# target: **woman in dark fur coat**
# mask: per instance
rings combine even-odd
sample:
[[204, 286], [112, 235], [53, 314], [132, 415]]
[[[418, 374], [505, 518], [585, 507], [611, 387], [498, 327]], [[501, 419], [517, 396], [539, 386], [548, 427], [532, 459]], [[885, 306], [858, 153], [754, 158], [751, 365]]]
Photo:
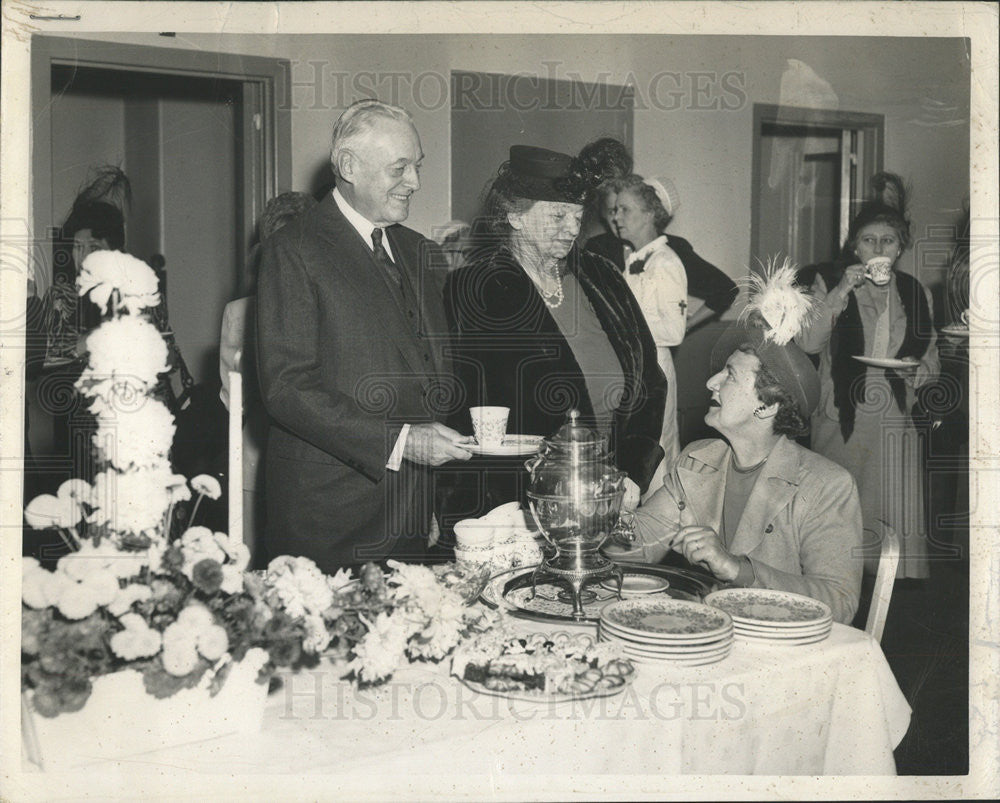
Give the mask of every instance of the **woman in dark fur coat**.
[[619, 271], [604, 258], [582, 251], [576, 244], [585, 200], [592, 183], [570, 156], [540, 148], [515, 145], [487, 194], [478, 248], [467, 266], [449, 275], [444, 298], [455, 340], [455, 369], [463, 380], [465, 403], [455, 426], [469, 432], [468, 406], [499, 405], [511, 408], [507, 432], [551, 436], [565, 422], [569, 409], [578, 408], [588, 425], [608, 437], [618, 466], [628, 474], [626, 504], [636, 505], [662, 455], [659, 442], [667, 383], [657, 364], [655, 345], [638, 306]]

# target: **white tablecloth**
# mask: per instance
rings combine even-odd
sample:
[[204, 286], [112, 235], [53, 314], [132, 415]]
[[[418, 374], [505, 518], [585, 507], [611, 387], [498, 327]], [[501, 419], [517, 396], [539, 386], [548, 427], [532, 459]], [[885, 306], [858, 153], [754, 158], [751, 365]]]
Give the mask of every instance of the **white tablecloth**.
[[[379, 775], [385, 773], [421, 775], [444, 773], [482, 776], [484, 781], [521, 774], [739, 774], [818, 775], [895, 774], [893, 750], [907, 730], [911, 712], [877, 643], [862, 631], [835, 624], [829, 639], [818, 644], [789, 647], [737, 643], [725, 661], [702, 667], [641, 664], [630, 688], [615, 697], [550, 705], [517, 702], [476, 694], [448, 675], [448, 665], [415, 665], [399, 671], [387, 685], [360, 691], [338, 678], [330, 665], [285, 678], [285, 686], [269, 698], [262, 733], [219, 738], [129, 758], [133, 770], [145, 764], [209, 772]], [[544, 629], [525, 622], [525, 629]]]

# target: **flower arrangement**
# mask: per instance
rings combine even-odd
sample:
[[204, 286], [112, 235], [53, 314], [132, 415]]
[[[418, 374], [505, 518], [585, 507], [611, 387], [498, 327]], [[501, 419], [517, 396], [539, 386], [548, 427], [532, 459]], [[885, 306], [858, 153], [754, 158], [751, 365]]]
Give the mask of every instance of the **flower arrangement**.
[[[159, 303], [154, 273], [143, 262], [120, 252], [96, 252], [85, 260], [78, 290], [108, 304], [107, 318], [88, 338], [88, 364], [77, 383], [99, 422], [92, 439], [100, 466], [92, 484], [77, 478], [63, 483], [57, 493], [38, 496], [25, 507], [25, 521], [34, 528], [56, 528], [72, 551], [60, 558], [52, 571], [31, 558], [24, 559], [22, 579], [22, 688], [31, 691], [34, 711], [49, 717], [83, 708], [90, 696], [94, 678], [128, 668], [140, 672], [146, 692], [158, 699], [206, 683], [213, 694], [221, 689], [232, 666], [246, 660], [261, 667], [257, 681], [265, 683], [277, 668], [316, 665], [324, 651], [343, 660], [359, 682], [385, 681], [403, 660], [441, 660], [471, 630], [482, 625], [481, 615], [466, 606], [465, 579], [424, 567], [391, 562], [388, 575], [369, 563], [358, 578], [343, 570], [330, 578], [308, 558], [284, 556], [274, 559], [265, 574], [248, 572], [249, 550], [239, 539], [193, 524], [202, 499], [221, 497], [219, 481], [205, 474], [189, 481], [171, 470], [169, 457], [175, 426], [170, 410], [153, 395], [159, 374], [167, 369], [165, 343], [143, 312]], [[174, 504], [192, 499], [197, 494], [186, 531], [171, 539]]]

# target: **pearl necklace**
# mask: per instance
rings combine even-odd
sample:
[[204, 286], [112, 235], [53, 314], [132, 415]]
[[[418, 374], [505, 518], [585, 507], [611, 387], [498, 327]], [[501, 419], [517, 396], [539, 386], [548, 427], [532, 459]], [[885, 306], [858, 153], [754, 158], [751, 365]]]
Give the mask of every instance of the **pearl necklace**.
[[563, 303], [564, 297], [564, 293], [562, 279], [562, 275], [557, 272], [557, 286], [555, 290], [550, 292], [545, 290], [539, 285], [539, 291], [546, 306], [552, 309], [558, 308]]

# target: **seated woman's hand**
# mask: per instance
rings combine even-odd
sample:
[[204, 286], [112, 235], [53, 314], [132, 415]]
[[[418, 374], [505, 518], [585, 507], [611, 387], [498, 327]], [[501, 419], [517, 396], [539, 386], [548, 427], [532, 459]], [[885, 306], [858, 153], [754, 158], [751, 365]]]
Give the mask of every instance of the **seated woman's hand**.
[[625, 488], [623, 497], [622, 506], [622, 511], [632, 512], [638, 507], [641, 495], [639, 487], [634, 481], [626, 477], [624, 483]]
[[671, 548], [682, 554], [689, 563], [703, 566], [713, 573], [720, 581], [731, 582], [739, 575], [740, 561], [726, 550], [719, 535], [711, 528], [702, 526], [687, 526], [678, 531], [671, 543]]

